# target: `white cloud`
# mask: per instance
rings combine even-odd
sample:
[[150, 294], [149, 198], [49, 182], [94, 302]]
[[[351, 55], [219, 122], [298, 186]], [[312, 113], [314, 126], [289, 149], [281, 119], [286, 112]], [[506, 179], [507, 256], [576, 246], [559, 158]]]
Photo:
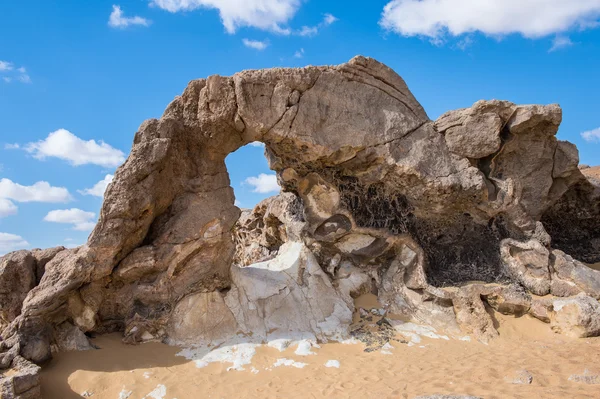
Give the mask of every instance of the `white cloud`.
[[1, 61], [0, 59], [0, 71], [2, 72], [9, 71], [13, 70], [14, 67], [12, 63], [7, 61]]
[[30, 76], [27, 74], [22, 74], [17, 77], [17, 80], [23, 83], [32, 83]]
[[125, 17], [119, 5], [112, 5], [113, 10], [109, 17], [108, 26], [115, 28], [125, 28], [132, 25], [149, 26], [151, 22], [147, 19], [139, 16]]
[[0, 232], [0, 256], [6, 253], [17, 249], [21, 249], [30, 245], [29, 243], [20, 236], [13, 234], [6, 233]]
[[258, 193], [264, 193], [277, 192], [281, 190], [277, 182], [276, 174], [266, 174], [262, 173], [255, 177], [248, 177], [244, 182], [254, 187], [252, 191]]
[[307, 26], [303, 26], [298, 32], [298, 35], [303, 36], [312, 37], [310, 36], [315, 36], [318, 32], [318, 27], [316, 26], [311, 27]]
[[63, 129], [50, 133], [46, 139], [33, 143], [29, 143], [25, 148], [28, 152], [32, 153], [35, 158], [44, 160], [47, 157], [54, 157], [65, 160], [75, 166], [87, 164], [93, 164], [105, 167], [116, 167], [125, 161], [125, 156], [123, 152], [102, 141], [97, 142], [94, 140], [84, 141], [67, 130]]
[[225, 28], [228, 33], [234, 33], [239, 27], [252, 27], [281, 34], [289, 34], [290, 30], [282, 27], [295, 15], [303, 0], [152, 0], [151, 4], [172, 13], [186, 11], [190, 11], [201, 8], [215, 9], [218, 10], [221, 20]]
[[83, 244], [79, 244], [75, 243], [75, 240], [71, 238], [67, 238], [64, 240], [65, 244], [63, 244], [64, 247], [72, 249], [73, 248], [75, 248], [80, 246]]
[[0, 198], [0, 218], [16, 214], [18, 210], [17, 206], [12, 202], [9, 200], [4, 198]]
[[262, 41], [252, 40], [244, 38], [242, 41], [245, 46], [251, 48], [261, 51], [267, 48], [269, 44], [268, 41]]
[[95, 220], [96, 216], [94, 212], [87, 212], [77, 208], [71, 208], [73, 209], [57, 210], [52, 210], [45, 216], [43, 220], [49, 222], [68, 224], [72, 224], [74, 230], [81, 231], [89, 231], [93, 229], [96, 223]]
[[55, 187], [44, 181], [40, 181], [30, 186], [25, 186], [15, 183], [9, 179], [3, 177], [0, 181], [0, 198], [12, 200], [19, 202], [46, 202], [50, 203], [67, 202], [71, 200], [71, 196], [66, 188], [62, 187]]
[[297, 58], [303, 58], [304, 54], [304, 50], [302, 47], [301, 49], [295, 52], [294, 57]]
[[568, 36], [559, 36], [561, 35], [554, 37], [552, 46], [549, 51], [550, 52], [551, 52], [568, 47], [572, 46], [574, 44]]
[[447, 35], [456, 36], [477, 31], [487, 35], [498, 36], [516, 33], [528, 38], [538, 38], [567, 31], [574, 28], [589, 28], [597, 25], [597, 19], [600, 15], [600, 0], [594, 0], [441, 0], [392, 0], [384, 8], [380, 24], [384, 28], [405, 36], [424, 36], [434, 39], [441, 39]]
[[[463, 51], [465, 50], [473, 44], [473, 40], [472, 37], [468, 36], [465, 36], [464, 38], [457, 42], [456, 47]], [[439, 43], [442, 44], [444, 43]]]
[[331, 14], [325, 13], [322, 22], [315, 26], [304, 26], [296, 33], [301, 36], [305, 36], [309, 37], [317, 35], [320, 29], [330, 25], [339, 19]]
[[600, 128], [597, 128], [592, 130], [581, 133], [582, 138], [586, 141], [589, 142], [595, 142], [600, 143]]
[[91, 188], [86, 189], [82, 190], [78, 190], [79, 193], [83, 195], [90, 195], [99, 197], [103, 197], [106, 190], [109, 184], [113, 181], [114, 176], [110, 174], [107, 174], [104, 179], [98, 182]]
[[3, 76], [2, 79], [4, 82], [9, 83], [15, 80], [24, 83], [32, 83], [30, 76], [28, 75], [25, 67], [20, 67], [15, 70], [13, 62], [4, 61], [0, 61], [0, 73], [8, 74], [10, 76]]
[[324, 24], [326, 25], [330, 25], [338, 20], [339, 19], [331, 14], [327, 13], [324, 16]]
[[19, 149], [20, 147], [21, 146], [17, 143], [11, 144], [12, 143], [8, 143], [4, 145], [4, 149], [9, 150], [15, 149]]
[[251, 146], [256, 147], [263, 147], [265, 146], [264, 143], [263, 143], [259, 141], [255, 141], [248, 144]]

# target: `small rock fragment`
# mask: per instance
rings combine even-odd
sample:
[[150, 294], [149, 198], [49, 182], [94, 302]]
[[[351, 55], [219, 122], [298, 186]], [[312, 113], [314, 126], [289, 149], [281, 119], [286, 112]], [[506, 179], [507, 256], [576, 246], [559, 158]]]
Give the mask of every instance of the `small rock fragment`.
[[533, 377], [531, 373], [526, 370], [520, 370], [515, 373], [514, 377], [510, 377], [508, 376], [504, 378], [505, 382], [507, 382], [513, 384], [522, 384], [524, 385], [531, 384], [533, 380]]
[[570, 382], [571, 381], [581, 383], [589, 384], [593, 385], [600, 384], [600, 375], [598, 374], [593, 374], [587, 369], [585, 369], [583, 374], [579, 375], [572, 375], [568, 378]]

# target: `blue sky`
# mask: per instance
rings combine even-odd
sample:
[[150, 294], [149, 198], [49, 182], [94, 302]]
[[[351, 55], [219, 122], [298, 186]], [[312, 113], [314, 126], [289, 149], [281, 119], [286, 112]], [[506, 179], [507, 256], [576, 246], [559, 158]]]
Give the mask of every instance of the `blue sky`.
[[[582, 164], [600, 164], [600, 30], [600, 0], [502, 0], [483, 2], [476, 0], [391, 0], [374, 1], [260, 0], [59, 0], [21, 0], [0, 2], [0, 253], [23, 247], [73, 246], [84, 243], [96, 220], [102, 201], [102, 189], [129, 151], [135, 131], [144, 119], [160, 116], [173, 97], [181, 93], [190, 80], [214, 74], [229, 75], [244, 69], [343, 63], [358, 54], [374, 57], [392, 67], [403, 77], [432, 120], [447, 110], [466, 107], [480, 99], [507, 99], [517, 103], [560, 103], [565, 116], [558, 137], [578, 144]], [[228, 157], [227, 164], [240, 207], [250, 207], [274, 192], [272, 176], [260, 146], [246, 146]]]

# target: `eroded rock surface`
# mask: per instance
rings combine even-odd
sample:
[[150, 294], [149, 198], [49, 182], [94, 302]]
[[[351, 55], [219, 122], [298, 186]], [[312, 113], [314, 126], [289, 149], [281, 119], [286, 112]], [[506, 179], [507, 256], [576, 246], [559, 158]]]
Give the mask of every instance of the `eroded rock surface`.
[[[497, 335], [489, 310], [518, 315], [528, 313], [552, 324], [556, 331], [583, 336], [598, 334], [596, 326], [600, 279], [581, 262], [599, 262], [599, 183], [579, 170], [577, 148], [555, 138], [563, 115], [559, 105], [518, 105], [505, 101], [479, 101], [469, 108], [447, 113], [432, 122], [397, 73], [375, 60], [359, 56], [339, 66], [243, 71], [231, 77], [214, 76], [193, 81], [168, 107], [161, 118], [145, 121], [134, 136], [132, 151], [107, 189], [98, 224], [84, 246], [49, 256], [22, 251], [0, 259], [0, 296], [18, 277], [26, 282], [1, 308], [3, 368], [19, 355], [39, 363], [51, 355], [50, 346], [62, 349], [85, 347], [84, 333], [123, 332], [128, 343], [155, 339], [189, 343], [214, 342], [236, 333], [257, 335], [309, 333], [320, 340], [338, 339], [348, 336], [354, 297], [367, 292], [375, 293], [386, 310], [444, 330], [468, 332], [484, 342]], [[276, 171], [283, 193], [246, 212], [236, 208], [224, 160], [228, 154], [253, 141], [263, 141], [270, 168]], [[531, 296], [552, 295], [544, 301]]]
[[0, 398], [5, 399], [36, 399], [41, 397], [40, 376], [40, 367], [28, 361], [20, 356], [16, 356], [13, 360], [10, 374], [0, 374]]

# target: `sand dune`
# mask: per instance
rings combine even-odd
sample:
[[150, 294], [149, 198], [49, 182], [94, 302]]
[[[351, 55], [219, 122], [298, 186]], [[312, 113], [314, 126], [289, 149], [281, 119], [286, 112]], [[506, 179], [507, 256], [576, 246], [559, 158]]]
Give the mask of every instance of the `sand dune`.
[[[176, 355], [181, 349], [158, 343], [149, 343], [138, 346], [123, 345], [118, 334], [99, 337], [93, 341], [102, 349], [93, 351], [61, 353], [44, 369], [42, 379], [44, 397], [52, 399], [80, 398], [84, 393], [96, 399], [134, 399], [261, 398], [412, 398], [419, 395], [439, 393], [470, 394], [488, 399], [523, 398], [599, 398], [600, 386], [579, 382], [571, 375], [592, 375], [600, 373], [600, 338], [571, 339], [552, 333], [548, 325], [526, 316], [519, 318], [501, 316], [496, 317], [501, 337], [487, 345], [454, 339], [433, 339], [422, 337], [420, 343], [411, 346], [394, 341], [383, 350], [366, 353], [362, 344], [330, 343], [298, 350], [294, 345], [283, 351], [267, 346], [256, 347], [250, 363], [241, 366], [244, 370], [228, 370], [232, 363], [211, 363], [199, 369], [197, 362]], [[525, 369], [525, 375], [533, 377], [531, 384], [515, 384], [523, 375]]]

